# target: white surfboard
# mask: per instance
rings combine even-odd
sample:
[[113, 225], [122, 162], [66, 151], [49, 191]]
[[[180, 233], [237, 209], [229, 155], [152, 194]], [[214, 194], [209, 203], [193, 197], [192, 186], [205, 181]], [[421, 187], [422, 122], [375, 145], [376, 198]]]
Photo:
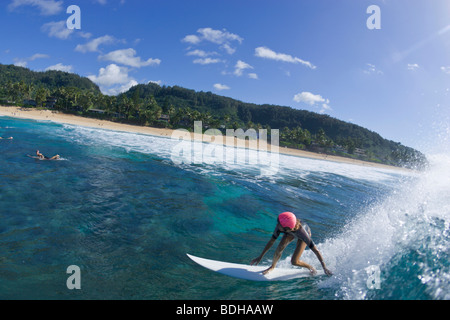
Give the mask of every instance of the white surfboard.
[[[309, 270], [302, 268], [292, 267], [294, 268], [276, 268], [265, 276], [261, 272], [268, 268], [268, 266], [255, 266], [225, 262], [201, 258], [187, 254], [189, 258], [198, 264], [210, 270], [229, 276], [242, 279], [256, 281], [284, 281], [299, 278], [312, 276]], [[324, 272], [318, 270], [316, 275], [323, 275]]]

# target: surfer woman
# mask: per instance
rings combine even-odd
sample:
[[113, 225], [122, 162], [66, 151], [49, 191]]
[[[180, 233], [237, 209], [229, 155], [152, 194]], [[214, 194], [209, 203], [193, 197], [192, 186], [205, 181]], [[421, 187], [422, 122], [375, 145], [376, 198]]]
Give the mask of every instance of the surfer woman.
[[58, 155], [56, 155], [51, 158], [49, 158], [45, 156], [37, 150], [36, 153], [36, 155], [39, 159], [44, 160], [59, 160], [60, 158], [60, 156]]
[[251, 265], [257, 265], [261, 260], [265, 254], [272, 246], [281, 233], [285, 233], [276, 250], [271, 267], [262, 272], [264, 274], [271, 272], [275, 267], [283, 252], [287, 245], [295, 239], [297, 239], [297, 245], [291, 260], [292, 265], [302, 267], [309, 269], [312, 274], [316, 274], [316, 270], [310, 265], [300, 260], [302, 254], [307, 245], [314, 253], [320, 262], [326, 275], [331, 276], [332, 272], [327, 269], [322, 257], [311, 238], [311, 231], [308, 225], [300, 220], [291, 212], [283, 212], [278, 217], [278, 222], [271, 239], [270, 239], [260, 256], [253, 260], [252, 259]]

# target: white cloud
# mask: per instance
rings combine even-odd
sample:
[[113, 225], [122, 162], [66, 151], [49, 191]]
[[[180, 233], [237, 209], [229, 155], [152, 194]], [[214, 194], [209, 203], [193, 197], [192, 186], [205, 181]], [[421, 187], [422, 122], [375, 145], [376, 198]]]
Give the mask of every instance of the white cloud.
[[91, 52], [99, 52], [99, 46], [101, 45], [117, 43], [115, 42], [119, 41], [112, 36], [106, 35], [92, 40], [82, 45], [80, 44], [76, 46], [75, 51], [82, 52], [82, 53]]
[[363, 70], [363, 73], [370, 75], [375, 74], [381, 75], [385, 74], [374, 65], [369, 63], [366, 64], [366, 69]]
[[134, 86], [138, 85], [138, 83], [136, 80], [132, 79], [129, 79], [131, 80], [123, 85], [111, 88], [106, 91], [107, 94], [110, 95], [117, 95], [119, 94], [127, 91]]
[[212, 43], [217, 45], [228, 54], [232, 54], [237, 50], [231, 46], [232, 43], [237, 42], [242, 43], [243, 39], [239, 35], [228, 32], [226, 29], [221, 30], [217, 30], [207, 27], [209, 28], [201, 28], [197, 30], [198, 35], [188, 35], [183, 38], [182, 41], [193, 45], [196, 45], [204, 41]]
[[40, 10], [40, 14], [42, 15], [46, 15], [46, 16], [59, 14], [63, 9], [62, 4], [63, 6], [63, 1], [45, 0], [13, 0], [8, 6], [10, 10], [14, 10], [19, 7], [24, 6], [31, 6], [36, 7]]
[[243, 39], [239, 36], [226, 31], [226, 29], [220, 30], [215, 30], [211, 28], [201, 28], [196, 31], [202, 35], [201, 39], [212, 42], [213, 43], [223, 45], [221, 44], [226, 44], [233, 41], [237, 41], [242, 44]]
[[196, 49], [196, 50], [189, 51], [186, 55], [191, 56], [196, 56], [204, 58], [210, 56], [214, 55], [218, 55], [218, 53], [216, 52], [204, 52], [206, 51]]
[[121, 67], [115, 64], [111, 64], [104, 68], [100, 68], [98, 76], [93, 75], [87, 76], [90, 80], [101, 86], [109, 86], [119, 84], [124, 84], [129, 82], [128, 69], [124, 67]]
[[255, 73], [249, 73], [248, 76], [250, 79], [258, 79], [258, 75]]
[[33, 61], [37, 59], [42, 59], [51, 57], [49, 56], [50, 55], [37, 53], [35, 54], [29, 58], [29, 61]]
[[226, 43], [227, 44], [224, 44], [220, 47], [224, 50], [229, 54], [231, 55], [235, 53], [236, 51], [236, 49], [231, 47], [230, 45]]
[[47, 33], [49, 37], [53, 37], [64, 40], [69, 38], [68, 37], [74, 32], [73, 28], [72, 30], [67, 28], [66, 21], [61, 21], [57, 22], [51, 22], [44, 24], [41, 28], [42, 31]]
[[324, 113], [328, 111], [328, 112], [331, 111], [332, 111], [332, 109], [329, 105], [328, 103], [323, 103], [319, 112], [320, 113]]
[[290, 55], [281, 53], [278, 53], [266, 47], [259, 47], [255, 49], [255, 56], [262, 58], [291, 63], [297, 64], [299, 63], [304, 65], [312, 69], [313, 69], [317, 68], [313, 64], [307, 61], [301, 59], [297, 57], [294, 57]]
[[247, 63], [243, 62], [245, 61], [238, 60], [238, 61], [235, 66], [235, 69], [234, 74], [237, 76], [242, 76], [245, 69], [253, 69], [253, 67]]
[[441, 71], [447, 74], [450, 74], [450, 66], [445, 67], [443, 66], [439, 69], [441, 69]]
[[15, 62], [14, 64], [15, 66], [26, 67], [28, 63], [28, 62], [33, 61], [37, 59], [43, 59], [50, 58], [50, 56], [46, 54], [37, 53], [33, 55], [33, 56], [25, 58], [15, 58], [14, 61]]
[[63, 65], [62, 63], [58, 63], [58, 64], [51, 66], [50, 66], [45, 70], [47, 71], [51, 70], [60, 71], [71, 73], [73, 72], [73, 66], [69, 65]]
[[205, 58], [198, 58], [200, 59], [196, 59], [192, 62], [195, 64], [199, 64], [203, 65], [219, 63], [223, 61], [219, 59]]
[[323, 113], [327, 111], [331, 111], [332, 109], [329, 105], [330, 101], [329, 100], [324, 98], [320, 95], [317, 95], [310, 92], [302, 92], [300, 93], [295, 95], [293, 99], [295, 101], [301, 103], [305, 103], [311, 106], [315, 106], [319, 105], [320, 109], [319, 113]]
[[229, 90], [231, 88], [228, 86], [223, 84], [217, 83], [215, 85], [214, 83], [214, 88], [219, 91], [225, 90]]
[[[74, 32], [75, 34], [75, 29], [68, 29], [67, 26], [65, 19], [64, 21], [50, 22], [45, 24], [41, 27], [41, 31], [47, 33], [49, 37], [52, 37], [64, 40], [68, 39]], [[90, 38], [92, 35], [89, 33], [82, 32], [77, 30], [76, 34], [81, 37], [84, 38]]]
[[303, 93], [296, 94], [294, 97], [294, 101], [298, 102], [302, 102], [306, 103], [310, 105], [313, 105], [317, 103], [324, 102], [326, 101], [322, 96], [313, 94], [314, 93], [308, 92], [301, 92]]
[[151, 80], [147, 82], [149, 83], [153, 83], [158, 85], [161, 86], [162, 82], [162, 80]]
[[134, 79], [129, 77], [128, 73], [128, 69], [125, 67], [121, 67], [115, 64], [110, 64], [105, 68], [101, 68], [98, 75], [92, 75], [88, 76], [89, 79], [98, 85], [99, 85], [101, 90], [104, 94], [115, 95], [126, 91], [133, 86], [139, 83]]
[[154, 65], [159, 65], [162, 61], [158, 59], [153, 59], [151, 58], [145, 61], [142, 61], [141, 58], [136, 56], [136, 51], [130, 47], [129, 49], [125, 49], [113, 51], [105, 55], [100, 56], [99, 59], [102, 60], [111, 61], [115, 63], [122, 64], [127, 66], [139, 68]]
[[23, 68], [27, 67], [27, 64], [28, 62], [24, 60], [18, 59], [16, 57], [14, 64], [14, 66], [19, 67], [25, 67]]
[[421, 67], [417, 64], [407, 64], [407, 69], [413, 71], [414, 71], [420, 68]]
[[194, 35], [186, 35], [188, 36], [184, 36], [186, 37], [181, 40], [184, 42], [185, 42], [193, 44], [197, 44], [202, 41], [201, 40], [198, 36]]

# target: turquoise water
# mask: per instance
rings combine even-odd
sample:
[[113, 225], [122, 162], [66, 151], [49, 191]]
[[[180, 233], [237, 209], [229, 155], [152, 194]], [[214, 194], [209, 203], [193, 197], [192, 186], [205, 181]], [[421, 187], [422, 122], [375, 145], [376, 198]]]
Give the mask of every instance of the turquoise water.
[[[450, 299], [449, 226], [450, 200], [449, 186], [450, 158], [443, 155], [432, 157], [432, 165], [426, 173], [416, 174], [280, 155], [278, 175], [262, 175], [257, 164], [244, 163], [210, 164], [175, 164], [170, 156], [176, 142], [170, 139], [51, 123], [0, 117], [0, 136], [15, 140], [0, 140], [0, 299], [296, 299]], [[334, 276], [302, 279], [286, 282], [260, 283], [234, 279], [203, 269], [188, 259], [186, 253], [208, 258], [246, 264], [261, 253], [275, 226], [277, 214], [283, 211], [293, 211], [312, 228], [313, 238]], [[68, 290], [66, 268], [75, 264], [81, 269], [81, 290]], [[41, 161], [29, 158], [37, 149], [48, 156], [61, 155], [62, 161]], [[379, 270], [378, 287], [369, 286], [369, 270], [372, 266]], [[279, 264], [287, 268], [295, 245], [289, 245]], [[319, 269], [320, 265], [310, 251], [306, 250], [302, 259]], [[274, 247], [263, 259], [262, 264], [270, 265]]]

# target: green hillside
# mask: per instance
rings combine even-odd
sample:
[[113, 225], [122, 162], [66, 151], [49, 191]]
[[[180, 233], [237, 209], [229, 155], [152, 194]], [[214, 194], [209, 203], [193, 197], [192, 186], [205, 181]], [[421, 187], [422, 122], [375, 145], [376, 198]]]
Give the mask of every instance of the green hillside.
[[417, 150], [383, 138], [377, 133], [357, 125], [339, 120], [330, 116], [284, 106], [252, 104], [207, 92], [198, 92], [177, 86], [167, 87], [152, 83], [134, 86], [126, 92], [117, 96], [108, 96], [101, 93], [97, 85], [88, 79], [74, 74], [57, 71], [35, 72], [25, 68], [0, 64], [0, 103], [32, 107], [48, 108], [89, 117], [94, 117], [137, 125], [175, 128], [186, 128], [193, 131], [193, 121], [202, 121], [204, 128], [217, 128], [225, 132], [225, 128], [259, 129], [280, 129], [280, 146], [306, 150], [405, 167], [420, 167], [427, 163], [425, 156]]
[[9, 83], [13, 84], [23, 82], [23, 84], [36, 88], [43, 87], [49, 90], [54, 90], [60, 87], [75, 87], [81, 90], [91, 90], [98, 94], [100, 92], [99, 87], [87, 78], [71, 73], [59, 71], [54, 71], [38, 72], [29, 70], [29, 69], [12, 65], [4, 65], [0, 64], [0, 86], [4, 86]]
[[424, 155], [413, 149], [383, 138], [377, 133], [352, 123], [342, 121], [330, 116], [284, 106], [270, 105], [260, 105], [242, 102], [231, 98], [217, 95], [210, 92], [198, 92], [177, 86], [169, 87], [162, 87], [153, 83], [135, 86], [122, 95], [133, 101], [143, 101], [153, 97], [164, 113], [169, 113], [177, 120], [186, 116], [187, 109], [191, 118], [196, 116], [198, 120], [205, 120], [213, 127], [219, 127], [224, 124], [231, 128], [272, 128], [280, 130], [280, 145], [296, 148], [338, 155], [400, 166], [408, 166], [426, 162]]

